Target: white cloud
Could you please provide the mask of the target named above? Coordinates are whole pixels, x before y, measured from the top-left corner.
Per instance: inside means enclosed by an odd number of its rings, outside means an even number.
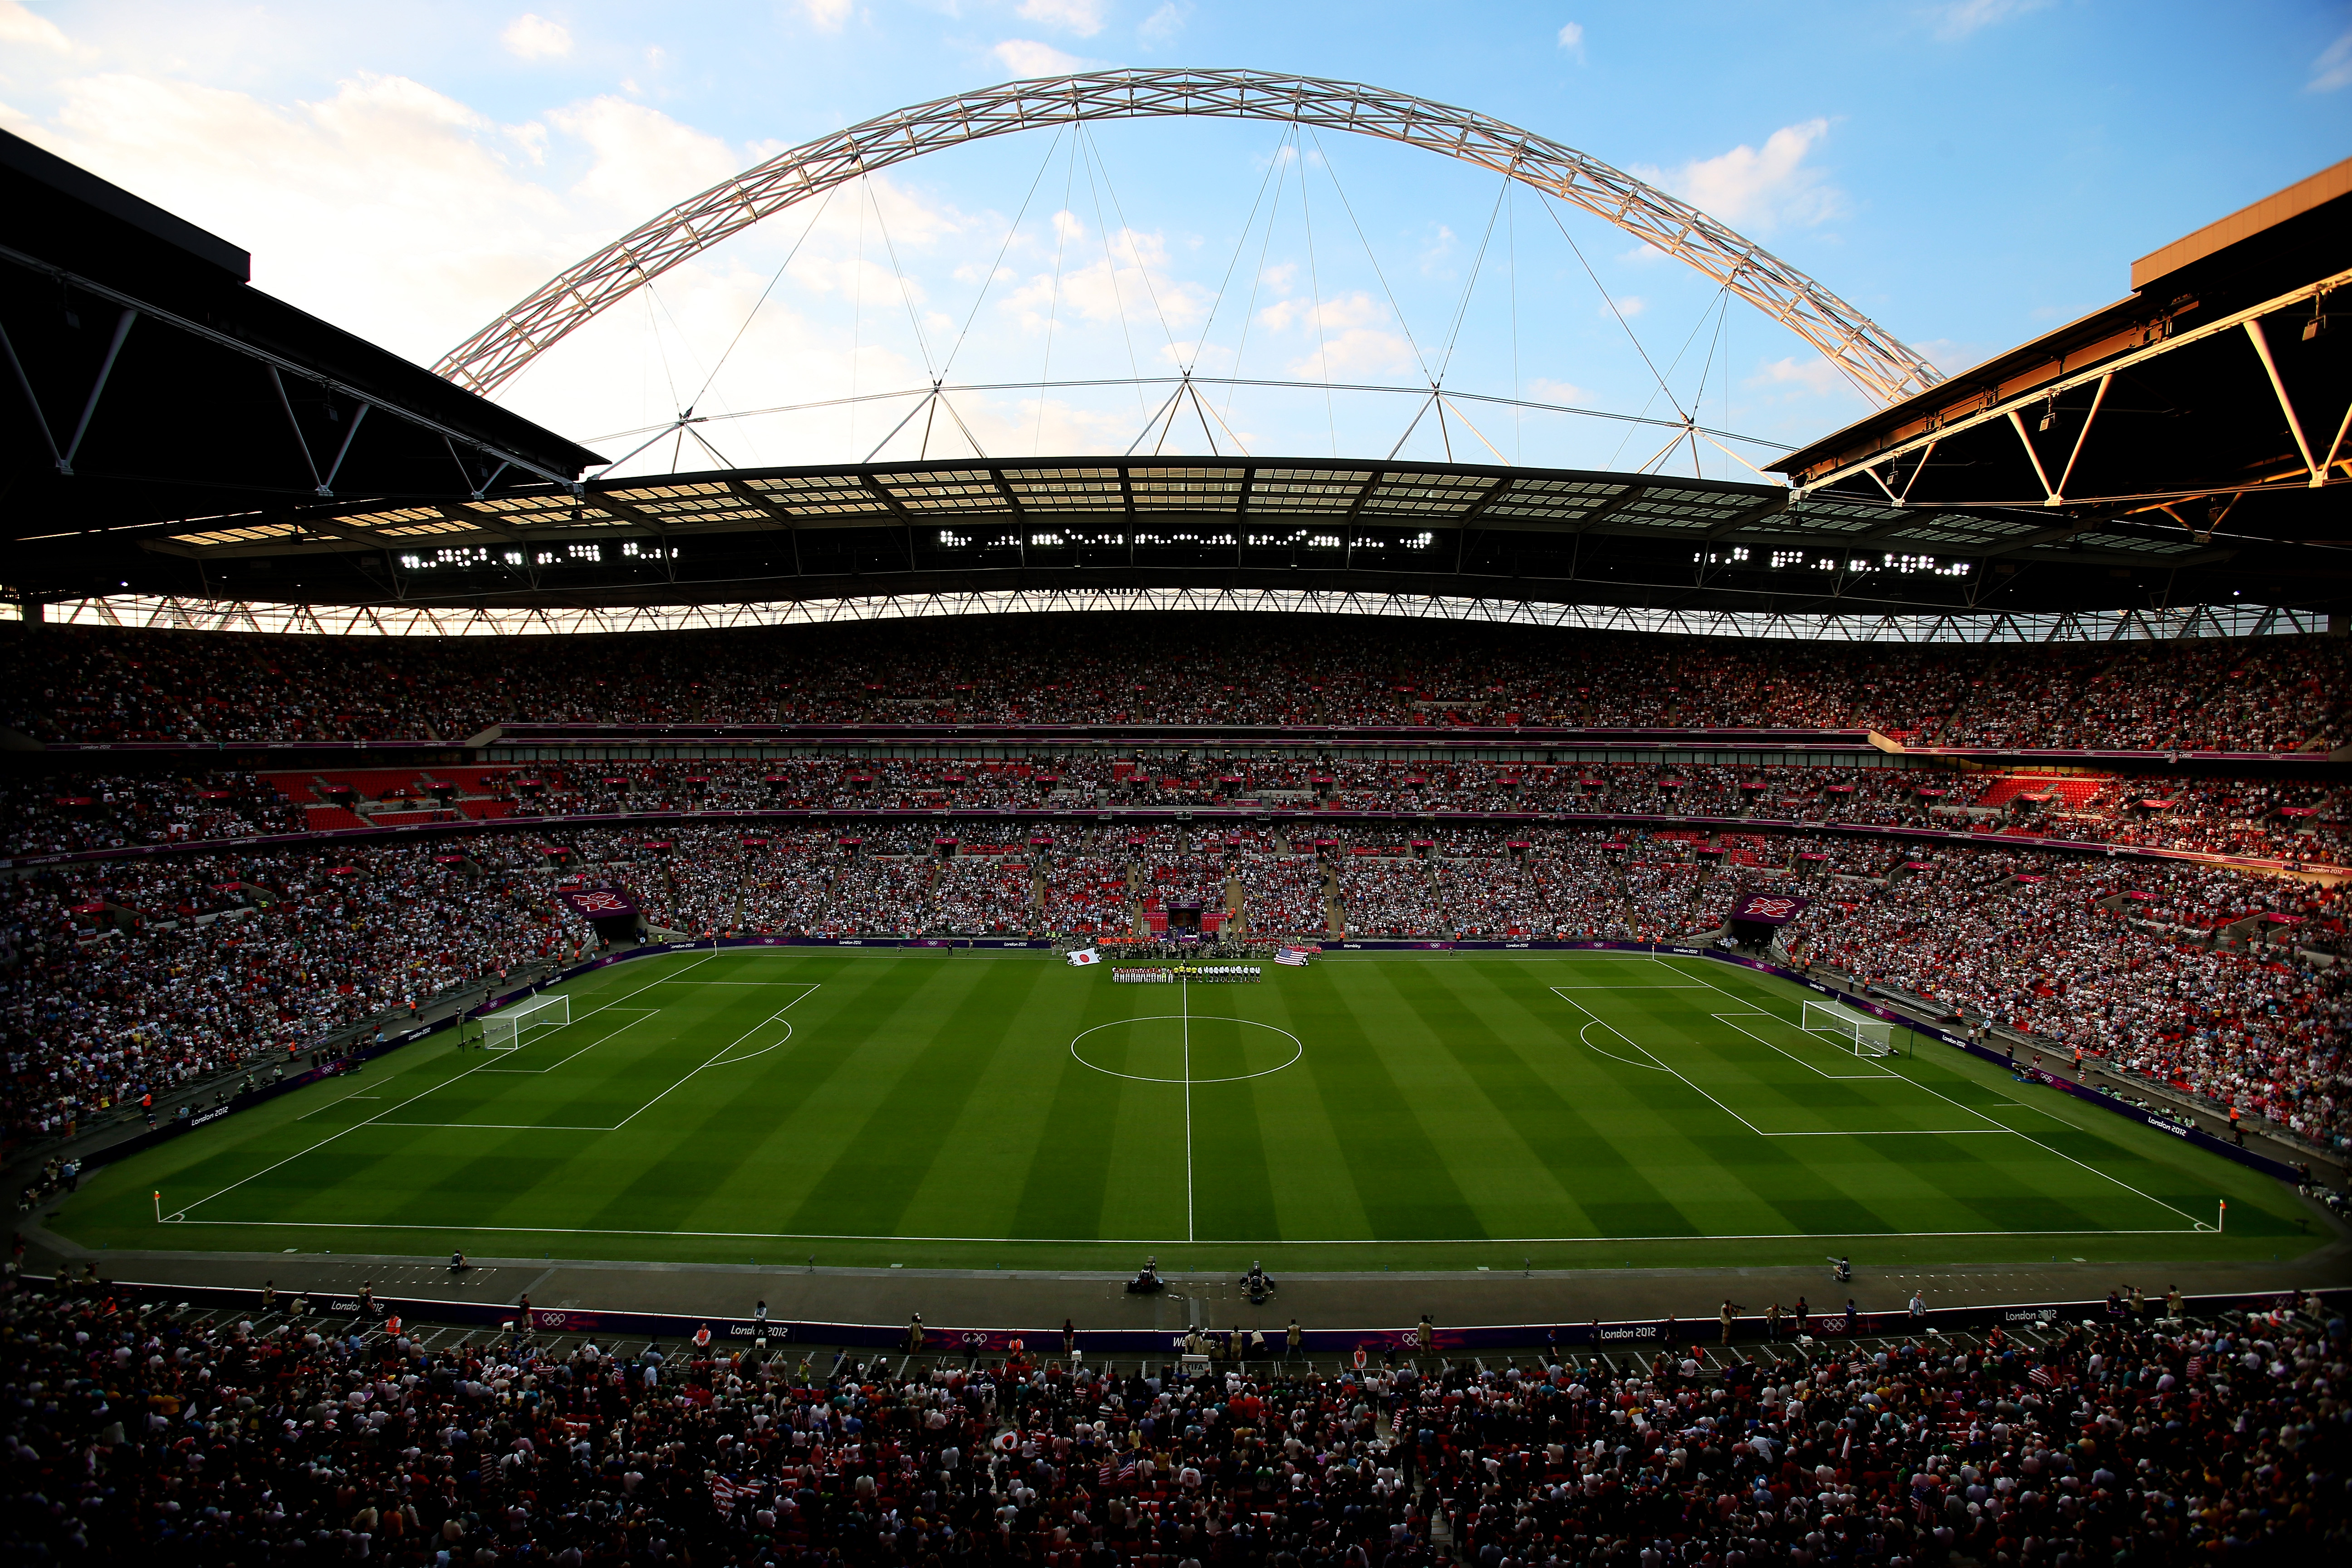
[[[0,46],[25,46],[48,49],[61,53],[70,53],[73,48],[66,35],[51,21],[27,10],[18,0],[0,0]]]
[[[1630,294],[1612,297],[1600,305],[1595,312],[1604,318],[1620,317],[1630,320],[1640,315],[1646,310],[1648,302],[1644,297]]]
[[[810,24],[823,32],[839,32],[852,15],[854,0],[801,0],[801,9]]]
[[[2306,90],[2317,92],[2334,91],[2352,83],[2352,30],[2348,30],[2333,41],[2314,64],[2312,79],[2307,83]]]
[[[1528,381],[1526,387],[1527,395],[1532,400],[1568,405],[1596,406],[1604,400],[1600,393],[1570,382],[1544,377],[1535,377]]]
[[[1946,374],[1956,374],[1983,361],[1995,352],[1998,346],[1943,338],[1908,345],[1913,351]],[[2048,313],[2053,317],[2060,312],[2053,310]],[[2042,316],[2042,312],[2035,311],[2036,317]]]
[[[1193,9],[1190,0],[1169,0],[1155,10],[1138,26],[1138,37],[1148,47],[1159,47],[1172,42],[1182,30]]]
[[[1085,61],[1044,43],[1026,39],[1008,39],[994,46],[991,52],[1017,79],[1067,75],[1085,68]]]
[[[593,167],[572,190],[630,226],[740,172],[738,158],[723,142],[689,128],[648,107],[607,95],[550,112],[545,118],[555,129],[583,144],[595,156]]]
[[[24,128],[38,142],[252,251],[259,286],[399,352],[427,361],[605,237],[612,216],[572,214],[562,197],[528,179],[530,127],[505,127],[408,79],[362,76],[343,83],[331,99],[289,106],[269,105],[242,93],[127,74],[100,74],[63,82],[63,104],[51,124]],[[355,246],[354,234],[433,233],[431,246]]]
[[[1557,36],[1557,43],[1559,49],[1575,54],[1580,62],[1584,58],[1585,31],[1581,24],[1572,21],[1562,25]]]
[[[1958,41],[1982,28],[2044,8],[2052,0],[1949,0],[1930,8],[1936,37],[1946,41]]]
[[[1361,289],[1319,300],[1295,298],[1279,300],[1260,310],[1257,320],[1267,331],[1296,333],[1306,352],[1287,365],[1288,374],[1302,379],[1346,379],[1368,375],[1398,374],[1417,369],[1418,360],[1409,338],[1388,329],[1392,318],[1387,307]]]
[[[1810,153],[1828,133],[1829,121],[1819,118],[1774,131],[1760,150],[1743,144],[1714,158],[1696,160],[1671,173],[1638,164],[1634,172],[1733,227],[1764,232],[1781,226],[1818,224],[1843,211],[1842,195],[1804,162]]]
[[[1122,228],[1105,238],[1096,236],[1074,215],[1063,210],[1053,220],[1063,252],[1058,284],[1049,265],[1003,297],[1003,309],[1012,312],[1025,333],[1040,333],[1052,317],[1068,322],[1150,324],[1155,336],[1163,319],[1171,331],[1204,320],[1212,297],[1196,284],[1178,281],[1169,270],[1164,236]]]
[[[568,26],[526,12],[508,26],[499,36],[508,52],[520,58],[527,60],[568,56],[572,49],[572,40]]]
[[[1849,384],[1840,372],[1823,357],[1816,355],[1803,360],[1788,356],[1763,365],[1759,374],[1748,382],[1750,386],[1783,386],[1801,395],[1827,395],[1849,389]]]
[[[1016,11],[1023,17],[1084,37],[1091,37],[1099,32],[1104,25],[1105,0],[1023,0]]]

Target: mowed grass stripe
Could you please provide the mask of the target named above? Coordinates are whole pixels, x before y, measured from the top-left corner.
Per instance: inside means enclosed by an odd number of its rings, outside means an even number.
[[[1330,1116],[1360,1206],[1375,1235],[1383,1238],[1475,1239],[1490,1234],[1418,1115],[1419,1085],[1410,1097],[1376,1040],[1388,1036],[1398,1025],[1396,990],[1373,966],[1326,963],[1276,983],[1297,986],[1301,1021],[1313,1024],[1315,1044],[1299,1065],[1309,1073]]]
[[[1253,1080],[1247,1087],[1257,1121],[1278,1232],[1283,1237],[1307,1240],[1378,1237],[1352,1174],[1342,1135],[1314,1071],[1307,1070],[1326,1035],[1328,996],[1320,987],[1292,982],[1307,978],[1286,973],[1275,984],[1229,989],[1246,997],[1252,1014],[1297,1036],[1307,1047],[1297,1067]]]
[[[470,1214],[478,1224],[557,1226],[600,1224],[614,1211],[658,1215],[649,1228],[677,1228],[691,1208],[649,1185],[649,1167],[674,1139],[675,1121],[667,1117],[617,1133],[565,1131],[585,1110],[590,1125],[608,1125],[628,1116],[740,1036],[761,1024],[770,1009],[740,991],[701,990],[686,1007],[667,1005],[636,1030],[644,1044],[598,1061],[599,1051],[579,1056],[551,1072],[507,1077],[511,1089],[498,1100],[515,1130],[434,1129],[421,1131],[419,1147],[430,1152],[431,1180],[409,1180],[413,1194],[393,1216],[402,1224],[441,1225]],[[716,1163],[693,1173],[672,1173],[677,1195],[706,1192],[725,1174]],[[584,1097],[566,1081],[575,1073],[594,1090]],[[679,1116],[692,1116],[693,1099],[680,1101]],[[740,1144],[719,1146],[716,1155],[740,1150]],[[436,1095],[420,1102],[412,1111],[446,1098]]]
[[[1535,996],[1559,1006],[1549,989],[1520,996],[1529,979],[1516,963],[1449,965],[1429,971],[1412,1005],[1433,1036],[1461,1067],[1493,1118],[1508,1128],[1508,1146],[1527,1165],[1517,1193],[1497,1195],[1501,1235],[1622,1235],[1621,1226],[1639,1224],[1639,1234],[1692,1234],[1690,1217],[1639,1173],[1618,1139],[1650,1140],[1664,1135],[1670,1123],[1646,1102],[1650,1085],[1633,1081],[1639,1069],[1594,1057],[1560,1032],[1565,1019],[1538,1012]],[[1565,1087],[1581,1078],[1589,1098],[1580,1108]],[[1586,1114],[1606,1109],[1602,1121]]]
[[[1268,1031],[1220,1016],[1192,1024],[1192,1072],[1196,1080],[1237,1079],[1241,1081],[1198,1081],[1193,1090],[1192,1122],[1195,1229],[1198,1236],[1237,1240],[1275,1241],[1282,1237],[1266,1146],[1270,1130],[1261,1113],[1259,1085],[1287,1076],[1288,1068],[1262,1079],[1244,1077],[1288,1056],[1270,1053],[1255,1037],[1276,1040]],[[1195,1011],[1242,1016],[1245,986],[1183,986],[1185,1005]],[[1269,1089],[1282,1101],[1290,1097]]]
[[[1033,1022],[1033,1060],[1024,1059],[1022,1090],[1046,1108],[1024,1151],[1006,1150],[1003,1176],[1017,1195],[1003,1236],[1181,1238],[1185,1235],[1183,1124],[1181,1085],[1139,1082],[1116,1075],[1150,1068],[1135,1061],[1136,1032],[1117,1024],[1154,1011],[1175,1011],[1173,989],[1078,984],[1055,975],[1048,989],[1061,1004],[1043,1025]],[[1083,1034],[1086,1060],[1074,1057],[1071,1043]]]
[[[1868,1209],[1813,1171],[1802,1151],[1783,1157],[1764,1152],[1745,1121],[1769,1115],[1783,1101],[1780,1090],[1758,1084],[1739,1089],[1718,1082],[1706,1095],[1681,1077],[1663,1071],[1643,1075],[1619,1066],[1614,1075],[1646,1082],[1655,1101],[1682,1107],[1643,1157],[1667,1196],[1704,1221],[1706,1234],[1761,1235],[1793,1229],[1784,1205],[1789,1201],[1811,1202],[1844,1227],[1876,1228],[1879,1222]],[[1645,1058],[1688,1070],[1690,1054],[1712,1023],[1702,1011],[1707,993],[1659,987],[1654,981],[1624,996],[1584,994],[1578,998],[1601,1014],[1620,1052],[1629,1038],[1645,1047]],[[1773,1178],[1811,1190],[1794,1200]],[[1589,1037],[1604,1038],[1599,1026]]]
[[[114,1246],[271,1247],[316,1236],[340,1252],[448,1243],[493,1253],[499,1227],[569,1234],[572,1250],[630,1256],[632,1235],[660,1238],[664,1256],[730,1257],[694,1233],[1048,1239],[1054,1247],[1114,1237],[1181,1247],[1186,1234],[1184,1086],[1112,1077],[1180,1073],[1177,1023],[1097,1036],[1092,1068],[1071,1058],[1070,1037],[1097,1023],[1191,1010],[1271,1024],[1299,1036],[1305,1058],[1263,1078],[1192,1088],[1192,1195],[1198,1237],[1277,1260],[1289,1242],[1464,1246],[1485,1237],[1565,1238],[2013,1235],[2023,1243],[1959,1240],[1942,1258],[2026,1256],[2038,1231],[2189,1234],[2221,1194],[2231,1198],[2230,1235],[2134,1246],[2271,1249],[2305,1231],[2269,1182],[1934,1045],[1890,1064],[1899,1079],[1822,1079],[1871,1067],[1801,1035],[1788,986],[1724,966],[1706,987],[1662,964],[1495,955],[1328,962],[1246,986],[1114,986],[1107,974],[1024,957],[803,950],[645,960],[596,972],[570,987],[576,1024],[510,1058],[424,1043],[95,1173],[59,1225]],[[1268,1030],[1201,1021],[1192,1070],[1204,1079],[1254,1072],[1287,1054]],[[151,1184],[200,1222],[156,1232],[147,1196]],[[884,1254],[890,1261],[976,1260],[948,1240]],[[1733,1113],[1775,1131],[1859,1128],[1888,1135],[1758,1138]],[[659,1007],[583,1054],[578,1047],[624,1020],[604,1005]],[[1617,1030],[1709,1088],[1718,1106],[1618,1037]],[[1988,1130],[1965,1136],[1890,1131],[1902,1121]],[[1550,1265],[1602,1258],[1570,1246],[1551,1249]]]

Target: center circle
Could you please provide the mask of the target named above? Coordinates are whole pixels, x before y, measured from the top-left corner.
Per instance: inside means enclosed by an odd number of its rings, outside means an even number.
[[[1094,1026],[1073,1037],[1069,1047],[1074,1059],[1097,1071],[1134,1081],[1195,1085],[1244,1081],[1283,1070],[1304,1058],[1303,1042],[1289,1031],[1257,1020],[1211,1015],[1156,1015],[1117,1020]],[[1212,1068],[1208,1072],[1198,1070],[1205,1058]],[[1252,1070],[1218,1071],[1220,1067]],[[1270,1065],[1255,1065],[1279,1055]],[[1150,1070],[1174,1067],[1175,1072]],[[1193,1070],[1184,1068],[1188,1055]],[[1184,1048],[1188,1031],[1192,1048]]]

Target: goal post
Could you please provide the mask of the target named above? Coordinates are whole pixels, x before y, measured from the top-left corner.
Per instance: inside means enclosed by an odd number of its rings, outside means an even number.
[[[1804,1032],[1835,1044],[1838,1047],[1861,1057],[1885,1057],[1894,1055],[1895,1025],[1835,1004],[1811,1000],[1803,1002],[1800,1027]]]
[[[488,1049],[511,1050],[528,1043],[528,1037],[536,1030],[565,1027],[570,1022],[568,994],[550,994],[532,997],[482,1017],[482,1046]]]

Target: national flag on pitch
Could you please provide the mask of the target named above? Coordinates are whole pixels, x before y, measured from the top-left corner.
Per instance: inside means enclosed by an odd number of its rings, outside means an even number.
[[[1093,965],[1102,962],[1098,951],[1091,948],[1074,950],[1066,954],[1067,962],[1071,966],[1079,967]]]
[[[1277,950],[1274,962],[1286,966],[1305,967],[1308,965],[1311,955],[1321,950],[1290,945],[1284,945]]]

